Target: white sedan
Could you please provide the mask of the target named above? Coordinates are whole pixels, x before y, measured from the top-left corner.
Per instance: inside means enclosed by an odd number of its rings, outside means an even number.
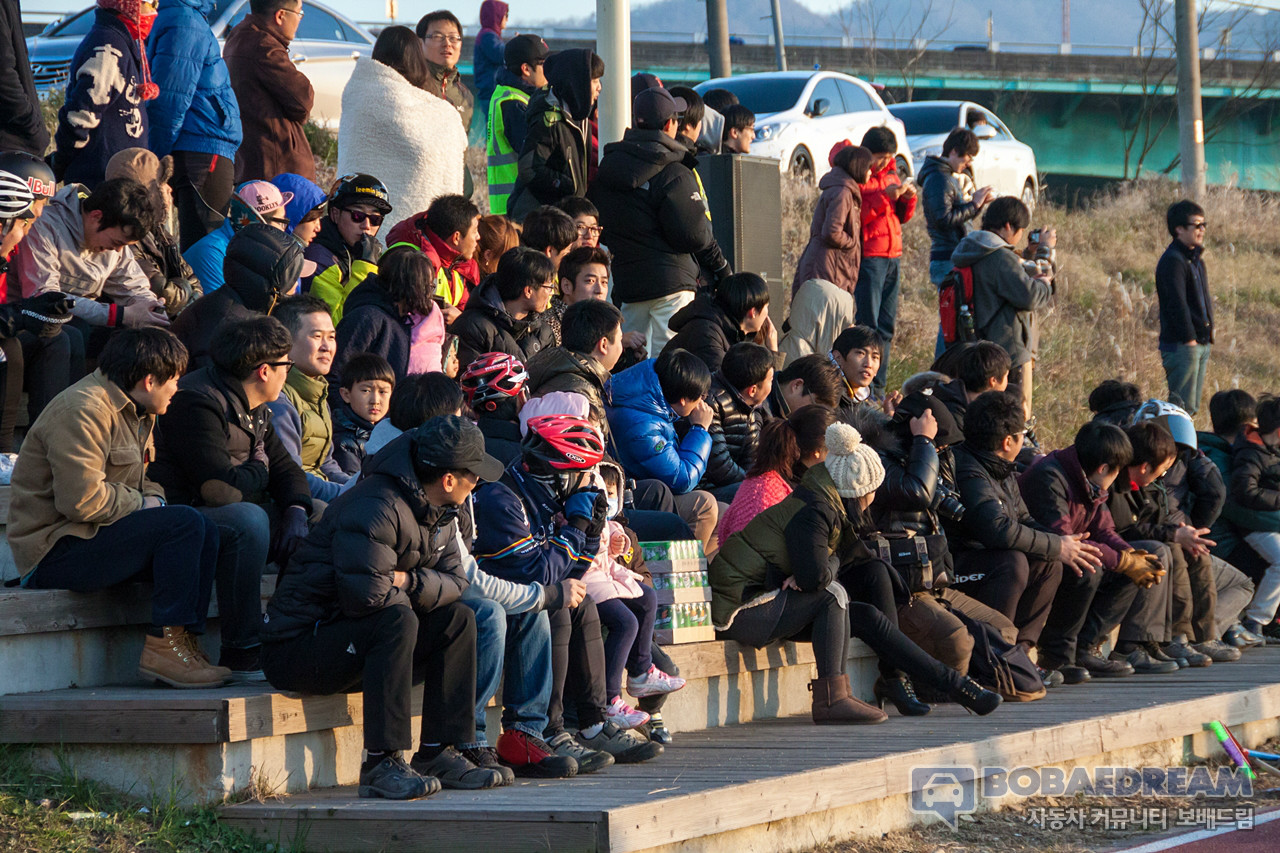
[[[994,113],[978,104],[966,101],[920,101],[889,106],[889,111],[904,123],[911,151],[916,162],[921,164],[927,156],[940,156],[945,138],[954,128],[966,126],[973,130],[980,140],[979,152],[972,165],[976,186],[993,186],[997,195],[1021,197],[1028,206],[1034,208],[1040,187],[1034,151],[1027,145],[1017,140],[1009,129]]]
[[[757,73],[710,80],[695,87],[700,94],[712,89],[727,89],[756,115],[756,135],[751,147],[751,155],[777,159],[782,172],[816,181],[829,171],[828,154],[837,142],[848,139],[857,144],[868,129],[879,126],[888,127],[898,140],[898,170],[904,177],[915,173],[903,124],[890,113],[874,88],[863,80],[841,73],[826,71],[798,71]]]

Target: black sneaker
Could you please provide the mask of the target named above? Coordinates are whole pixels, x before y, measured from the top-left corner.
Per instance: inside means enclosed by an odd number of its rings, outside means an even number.
[[[580,743],[594,750],[608,752],[619,764],[638,763],[652,759],[663,753],[664,747],[659,743],[645,739],[631,731],[621,729],[613,722],[606,722],[599,733],[590,738],[579,732],[577,736]]]
[[[1162,646],[1157,646],[1164,655],[1178,662],[1181,667],[1205,667],[1211,665],[1213,661],[1211,657],[1199,651],[1188,643],[1185,635],[1177,635],[1173,641]],[[1152,643],[1148,645],[1148,650],[1157,644]]]
[[[261,668],[260,661],[260,648],[246,649],[237,649],[224,646],[220,651],[219,666],[225,667],[231,670],[230,682],[235,683],[256,683],[265,682],[266,678]]]
[[[579,774],[593,773],[615,763],[614,757],[608,752],[589,748],[580,743],[568,731],[560,731],[547,742],[548,746],[559,756],[571,757],[577,762]]]
[[[1100,649],[1095,648],[1077,653],[1077,664],[1087,670],[1092,678],[1105,678],[1126,677],[1134,674],[1134,667],[1125,660],[1107,659],[1100,656]]]
[[[648,736],[650,740],[665,745],[670,744],[673,740],[672,733],[667,729],[660,712],[652,713],[648,725]]]
[[[435,776],[445,788],[469,790],[486,789],[501,786],[504,782],[504,775],[497,770],[478,767],[460,752],[452,746],[444,746],[434,757],[428,757],[420,752],[413,757],[410,765],[412,769],[424,775]]]
[[[498,755],[495,749],[489,746],[481,746],[461,750],[462,754],[476,766],[485,769],[497,771],[502,777],[502,785],[508,785],[513,783],[515,779],[515,772],[510,768],[500,763]]]
[[[1110,656],[1110,662],[1126,663],[1130,668],[1130,672],[1141,674],[1167,674],[1179,671],[1180,667],[1176,661],[1170,660],[1159,660],[1152,656],[1145,647],[1141,646],[1126,654],[1118,651],[1113,651]]]
[[[362,767],[359,778],[358,797],[363,798],[381,798],[395,800],[412,800],[435,794],[441,790],[441,781],[430,776],[424,776],[405,763],[398,752],[387,755],[371,768],[366,769]]]

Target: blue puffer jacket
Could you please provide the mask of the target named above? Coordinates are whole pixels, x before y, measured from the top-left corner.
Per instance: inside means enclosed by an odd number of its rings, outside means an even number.
[[[197,278],[201,282],[205,295],[210,294],[222,286],[224,282],[223,262],[225,258],[228,244],[235,233],[231,219],[227,218],[220,227],[209,233],[190,246],[183,256]]]
[[[203,152],[234,159],[242,140],[239,106],[230,84],[229,73],[207,19],[215,4],[215,0],[161,0],[158,15],[146,44],[152,78],[160,90],[159,97],[147,103],[150,126],[150,147],[159,157],[177,151]]]
[[[712,444],[710,434],[701,427],[692,427],[681,441],[674,426],[678,416],[665,399],[655,369],[655,359],[648,359],[614,376],[606,387],[606,398],[611,400],[606,409],[618,460],[633,477],[659,479],[678,495],[694,489],[705,473]]]

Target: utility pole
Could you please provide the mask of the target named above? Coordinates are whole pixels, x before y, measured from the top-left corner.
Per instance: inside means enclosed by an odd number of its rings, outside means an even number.
[[[708,30],[709,71],[712,78],[729,77],[731,73],[728,21],[726,0],[706,0],[706,7]]]
[[[1189,198],[1198,201],[1204,198],[1206,187],[1206,171],[1204,155],[1204,130],[1201,97],[1200,59],[1198,39],[1198,19],[1195,0],[1176,0],[1177,103],[1178,107],[1181,180],[1183,191]]]
[[[787,71],[787,62],[785,52],[783,26],[781,18],[781,0],[772,0],[771,4],[772,10],[772,19],[774,35],[776,64],[779,71]]]
[[[1062,45],[1059,52],[1064,55],[1069,54],[1071,49],[1070,0],[1062,0]]]
[[[631,97],[630,93],[631,61],[630,0],[597,0],[597,53],[605,63],[606,72],[602,82],[602,90],[599,102],[599,149],[602,153],[606,144],[621,140],[624,132],[631,122]]]

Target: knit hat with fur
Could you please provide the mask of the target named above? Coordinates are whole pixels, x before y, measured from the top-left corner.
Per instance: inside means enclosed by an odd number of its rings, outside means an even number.
[[[877,452],[863,441],[860,433],[853,427],[837,421],[828,426],[826,434],[827,458],[824,464],[831,475],[840,496],[847,498],[858,498],[876,490],[883,482],[885,474],[883,465]]]

